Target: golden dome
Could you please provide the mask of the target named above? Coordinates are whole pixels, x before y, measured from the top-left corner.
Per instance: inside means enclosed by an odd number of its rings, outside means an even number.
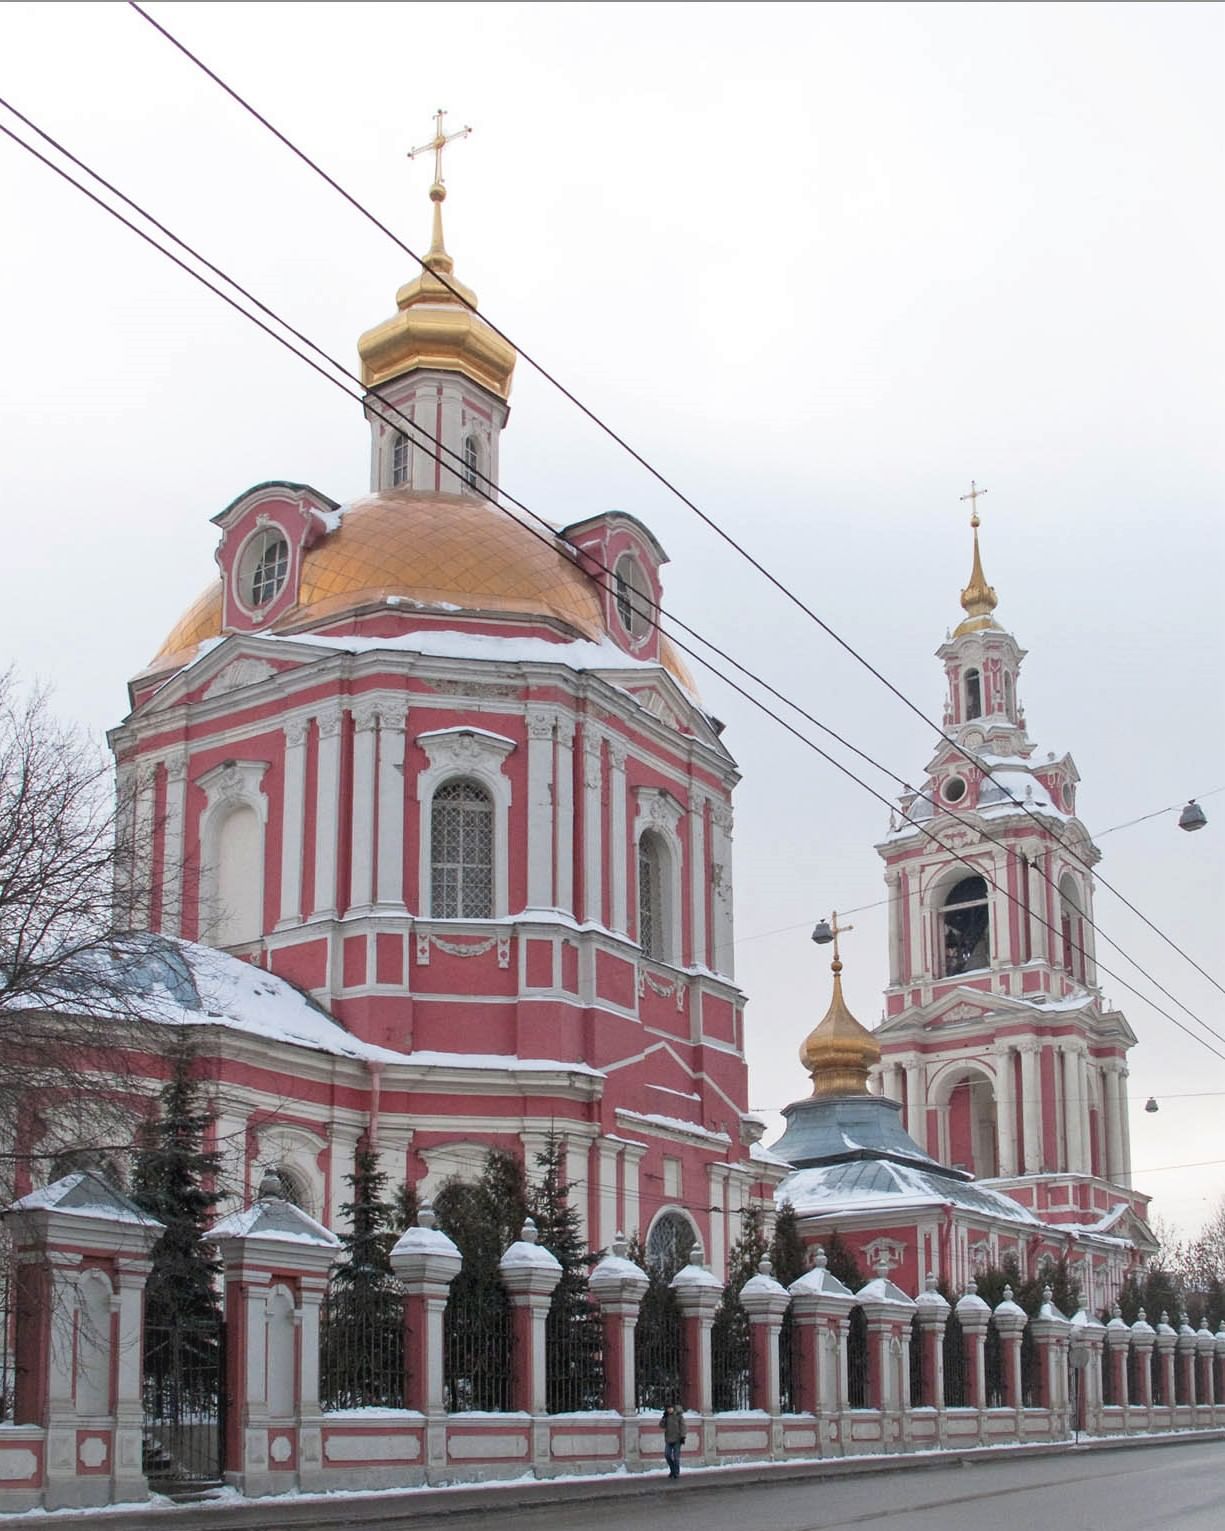
[[[453,262],[443,243],[441,207],[446,188],[437,182],[429,191],[434,204],[434,227],[432,244],[424,259],[425,270],[397,292],[397,314],[360,336],[358,344],[363,384],[370,389],[419,367],[459,372],[504,400],[509,396],[516,355],[515,349],[476,313],[477,295],[453,276]]]
[[[398,489],[360,499],[344,510],[337,528],[303,554],[298,603],[265,630],[286,634],[312,630],[363,609],[418,606],[466,613],[543,619],[561,628],[563,634],[599,641],[606,633],[599,587],[564,551],[538,536],[519,519],[480,499]],[[222,583],[219,577],[201,594],[166,639],[147,671],[160,673],[189,664],[202,642],[223,635]],[[666,639],[661,639],[660,662],[696,699],[697,690],[687,669]]]
[[[971,518],[973,533],[973,560],[970,581],[961,594],[960,601],[967,615],[955,630],[954,637],[960,637],[974,631],[996,627],[992,614],[998,602],[996,591],[987,584],[982,566],[978,537],[979,517],[975,511]]]
[[[821,1097],[867,1093],[868,1070],[880,1059],[880,1047],[873,1037],[852,1015],[844,1000],[841,983],[842,962],[836,954],[830,968],[834,975],[833,996],[825,1017],[806,1039],[800,1050],[801,1063],[813,1078],[813,1097]]]

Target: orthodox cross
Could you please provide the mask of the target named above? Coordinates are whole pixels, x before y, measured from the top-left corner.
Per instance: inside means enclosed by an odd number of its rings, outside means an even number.
[[[977,526],[979,522],[976,505],[976,499],[990,491],[985,489],[981,491],[977,490],[976,483],[972,480],[970,493],[960,497],[962,502],[969,500],[972,506],[972,525]]]
[[[831,917],[831,929],[834,940],[834,961],[840,961],[838,938],[841,934],[850,932],[854,927],[849,925],[843,926],[839,925],[837,911],[833,910]]]
[[[408,151],[407,157],[411,160],[422,154],[432,150],[435,155],[434,185],[443,186],[442,160],[443,151],[450,142],[469,136],[472,130],[469,125],[449,134],[444,132],[443,121],[446,114],[445,109],[438,109],[436,113],[436,129],[434,138],[428,142]]]
[[[833,911],[830,922],[822,918],[813,931],[812,940],[819,945],[826,945],[832,940],[834,947],[834,963],[840,963],[838,940],[839,935],[850,931],[854,928],[850,925],[844,926],[839,925],[837,912]]]

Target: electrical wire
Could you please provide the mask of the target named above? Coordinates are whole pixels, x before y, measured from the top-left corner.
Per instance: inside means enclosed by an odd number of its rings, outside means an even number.
[[[901,703],[976,769],[983,770],[982,760],[942,728],[784,582],[536,359],[483,313],[444,273],[432,273],[465,308],[478,316],[552,386],[699,519],[891,693]],[[432,270],[418,254],[224,79],[134,0],[129,0],[130,7],[355,209],[424,270]],[[1221,983],[1120,891],[1071,845],[1054,836],[1064,851],[1224,995],[1225,985]],[[1046,833],[1053,833],[1026,801],[1016,796],[1004,781],[991,777],[1007,798]]]
[[[321,366],[254,315],[244,308],[231,297],[173,253],[160,244],[148,234],[134,224],[115,208],[111,206],[28,143],[10,129],[0,123],[0,131],[72,186],[130,230],[186,273],[220,297],[232,308],[306,363],[321,376],[364,407],[367,401],[363,393],[356,393],[338,378],[332,376]],[[702,655],[670,633],[669,640],[717,677],[765,714],[771,718],[814,752],[892,811],[894,806],[883,795],[813,741],[797,729],[742,686],[721,671]],[[953,860],[965,866],[1004,897],[1015,904],[1020,908],[1024,908],[1022,901],[997,882],[992,876],[984,875],[983,870],[942,840],[924,825],[902,810],[901,817],[909,823]],[[1118,974],[1098,961],[1098,968],[1152,1008],[1184,1033],[1200,1043],[1216,1056],[1225,1062],[1225,1053],[1220,1052],[1194,1033],[1181,1022]],[[1159,990],[1188,1013],[1207,1031],[1219,1041],[1225,1042],[1225,1038],[1192,1012],[1172,995],[1138,963],[1128,956],[1134,967],[1140,972]],[[0,99],[0,103],[39,133],[46,141],[60,148],[56,141],[46,134],[23,115],[19,113],[6,102]],[[549,527],[547,536],[535,531],[532,527],[526,525],[523,529],[555,550],[557,546],[553,529]],[[64,154],[101,184],[113,190],[108,182],[91,170],[80,160],[61,149]],[[134,202],[116,190],[114,194],[122,197],[125,202],[156,227],[161,227]],[[1033,915],[1037,922],[1051,934],[1060,938],[1063,934],[1049,921],[1045,920],[1041,915]],[[860,751],[855,751],[864,758],[870,760],[874,767],[892,778],[893,774]],[[383,406],[398,414],[407,421],[407,417],[393,405],[389,404],[382,396],[378,396]],[[1073,942],[1074,947],[1088,961],[1093,961],[1093,956],[1083,946]],[[799,706],[783,696],[781,699],[804,716],[808,716]],[[603,589],[610,594],[615,593],[616,587],[604,585],[601,581],[596,580],[597,587]],[[190,246],[175,236],[168,236],[174,238],[181,248],[195,253]],[[430,455],[443,466],[447,466],[436,452],[431,452],[426,448]],[[664,631],[657,618],[648,614],[648,618],[662,632]],[[312,343],[308,344],[319,354],[326,356],[326,353]],[[533,512],[529,512],[547,528],[549,524]],[[653,602],[649,602],[652,611],[657,612],[662,610]],[[1122,951],[1110,938],[1102,935],[1111,945]],[[204,264],[209,264],[212,270],[219,271],[201,257],[196,257]],[[260,307],[275,318],[271,310],[261,304]],[[608,574],[612,577],[612,571],[605,566],[599,565]],[[712,644],[706,644],[715,652],[722,653]],[[746,674],[751,676],[753,672],[745,671],[743,666],[736,665]],[[504,505],[495,507],[509,514]],[[482,475],[487,483],[492,485],[493,481]],[[767,689],[773,691],[766,683],[758,681]],[[705,645],[708,641],[695,634]],[[341,370],[339,364],[329,363]],[[414,427],[419,433],[421,427]],[[223,273],[217,272],[226,280]],[[452,452],[450,456],[458,456]],[[774,691],[774,695],[782,695]],[[817,727],[825,727],[818,723]]]

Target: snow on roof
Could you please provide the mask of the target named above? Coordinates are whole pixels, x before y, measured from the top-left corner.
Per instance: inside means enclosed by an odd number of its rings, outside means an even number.
[[[883,1159],[858,1159],[798,1170],[784,1179],[775,1191],[776,1206],[790,1201],[799,1216],[818,1216],[824,1213],[844,1214],[862,1210],[894,1211],[950,1203],[990,1217],[1035,1226],[1041,1221],[1018,1202],[986,1186]]]
[[[748,1152],[750,1160],[773,1165],[789,1169],[793,1168],[791,1162],[768,1149],[759,1142],[755,1141],[749,1145]]]
[[[314,634],[261,634],[264,640],[357,653],[388,650],[415,653],[428,657],[478,659],[497,663],[561,663],[575,670],[615,669],[658,673],[665,668],[657,660],[642,660],[629,655],[610,639],[554,641],[539,637],[506,637],[452,630],[420,631],[387,637]]]
[[[44,1187],[35,1189],[12,1204],[7,1210],[13,1212],[48,1210],[79,1216],[147,1226],[160,1229],[163,1225],[94,1171],[84,1170],[71,1173]]]
[[[258,1201],[249,1207],[223,1217],[209,1229],[208,1239],[256,1237],[275,1241],[338,1248],[342,1244],[337,1235],[297,1207],[279,1198]]]
[[[656,1113],[641,1113],[619,1107],[616,1114],[620,1120],[638,1122],[648,1126],[658,1126],[673,1131],[684,1133],[717,1144],[721,1147],[729,1146],[732,1140],[726,1132],[711,1130],[687,1120]]]

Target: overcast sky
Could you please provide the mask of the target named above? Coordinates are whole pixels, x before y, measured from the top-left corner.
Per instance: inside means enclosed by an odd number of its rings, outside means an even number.
[[[983,551],[1002,621],[1029,651],[1020,686],[1033,739],[1078,761],[1081,817],[1097,831],[1225,785],[1222,689],[1222,57],[1225,11],[1215,5],[177,5],[150,8],[416,249],[428,243],[428,166],[404,160],[442,104],[475,134],[448,154],[447,244],[485,311],[798,592],[931,716],[939,717],[944,681],[933,651],[957,619],[971,551],[961,493],[983,484]],[[2,419],[6,524],[0,575],[0,652],[55,686],[61,711],[100,730],[124,716],[125,686],[214,571],[212,515],[255,481],[287,476],[344,501],[368,487],[368,437],[359,409],[15,147],[0,139]],[[335,355],[354,363],[357,334],[392,313],[395,290],[416,268],[125,6],[108,4],[0,7],[0,92]],[[738,976],[748,992],[752,1106],[772,1109],[807,1092],[795,1051],[828,1002],[827,957],[807,941],[815,916],[880,901],[883,807],[707,675],[699,681],[743,770],[736,833]],[[502,457],[504,487],[557,523],[615,506],[646,519],[670,554],[666,603],[906,779],[920,779],[934,736],[521,362]],[[1139,1037],[1129,1076],[1136,1178],[1168,1221],[1194,1228],[1225,1188],[1225,1064],[1107,977]],[[1104,837],[1102,872],[1216,977],[1223,978],[1225,792],[1194,837],[1163,816]],[[1223,996],[1101,889],[1099,927],[1223,1037]],[[878,1019],[886,970],[884,909],[857,912],[844,946],[848,999],[865,1024]],[[1099,941],[1102,961],[1149,993],[1152,987]]]

